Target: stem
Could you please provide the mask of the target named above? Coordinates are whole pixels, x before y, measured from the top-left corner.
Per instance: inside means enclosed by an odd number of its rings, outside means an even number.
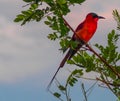
[[[76,33],[74,30],[64,18],[65,17],[61,16],[67,26],[71,29],[73,33]]]
[[[66,90],[65,91],[66,100],[69,101],[71,101],[71,97],[70,99],[69,94],[68,88],[69,90],[68,85],[68,81],[69,83],[68,79],[65,85]]]
[[[85,89],[83,82],[81,85],[82,90],[85,100],[85,101],[89,101],[87,99],[87,97]]]
[[[120,78],[120,74],[111,66],[107,63],[107,61],[103,58],[96,52],[95,51],[94,49],[93,49],[85,42],[86,45],[92,53],[94,53],[105,65],[110,69],[112,70],[110,71],[114,71],[112,72],[118,76],[118,78]],[[71,29],[73,33],[77,35],[75,31],[74,30],[64,18],[65,17],[61,16],[67,26]]]
[[[96,80],[100,81],[107,85],[107,86],[112,92],[116,97],[118,97],[116,93],[114,92],[109,83],[105,80],[104,79],[102,80],[98,78],[96,78]]]

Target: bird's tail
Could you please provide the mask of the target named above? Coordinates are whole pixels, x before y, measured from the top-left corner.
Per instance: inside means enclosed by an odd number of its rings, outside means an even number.
[[[60,69],[61,68],[62,68],[67,60],[70,56],[71,52],[71,50],[70,48],[68,52],[62,61],[61,62],[58,68],[50,82],[47,88],[49,90],[50,87],[52,83]]]
[[[69,50],[64,58],[61,62],[59,67],[62,68],[67,60],[68,60],[71,55],[71,49],[69,49]]]
[[[60,66],[55,73],[53,77],[48,85],[47,89],[48,91],[50,87],[57,74],[60,69]]]
[[[75,49],[71,49],[71,47],[62,61],[61,60],[60,67],[62,68],[67,60],[70,60],[77,52],[84,44],[85,43],[81,40],[79,40],[79,43]]]
[[[48,86],[48,91],[52,83],[60,69],[61,68],[63,67],[66,61],[71,59],[74,55],[74,53],[75,55],[77,51],[81,48],[84,43],[81,39],[80,45],[79,43],[77,47],[75,50],[71,49],[70,48],[66,55],[61,62],[58,68],[50,82]]]

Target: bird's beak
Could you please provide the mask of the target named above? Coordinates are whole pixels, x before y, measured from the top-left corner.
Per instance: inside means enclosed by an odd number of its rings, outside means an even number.
[[[100,19],[106,19],[104,17],[100,16],[97,17]]]

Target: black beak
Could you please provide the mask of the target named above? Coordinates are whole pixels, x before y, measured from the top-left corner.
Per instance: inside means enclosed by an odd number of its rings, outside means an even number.
[[[100,16],[98,16],[98,19],[106,19],[104,17]]]

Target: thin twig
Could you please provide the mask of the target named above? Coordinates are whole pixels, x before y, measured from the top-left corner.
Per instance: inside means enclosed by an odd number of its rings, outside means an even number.
[[[65,93],[66,99],[67,101],[71,101],[71,97],[70,99],[69,94],[70,88],[69,90],[68,86],[69,88],[68,83],[66,83],[65,88],[66,88]],[[68,89],[68,90],[67,91],[67,89]]]
[[[113,90],[107,81],[99,79],[100,78],[96,78],[96,80],[100,81],[107,85],[107,87],[117,96],[115,97],[119,97],[117,95]]]
[[[94,88],[97,83],[97,81],[87,90],[86,91],[87,94],[88,92],[87,97],[90,95]]]
[[[29,5],[33,4],[33,2],[31,3],[26,3],[28,4],[21,6],[24,7],[25,7]]]
[[[59,81],[55,78],[57,87],[59,88],[60,84],[61,85]],[[65,92],[64,91],[59,89],[64,95],[65,95]]]
[[[82,82],[81,86],[83,94],[85,98],[85,101],[89,101],[87,99],[87,97],[85,89],[84,84]]]
[[[42,20],[43,19],[52,14],[53,14],[53,12],[49,12],[51,13],[48,13],[44,16],[43,16]]]
[[[82,79],[93,81],[96,81],[96,79],[92,78],[80,77]]]

